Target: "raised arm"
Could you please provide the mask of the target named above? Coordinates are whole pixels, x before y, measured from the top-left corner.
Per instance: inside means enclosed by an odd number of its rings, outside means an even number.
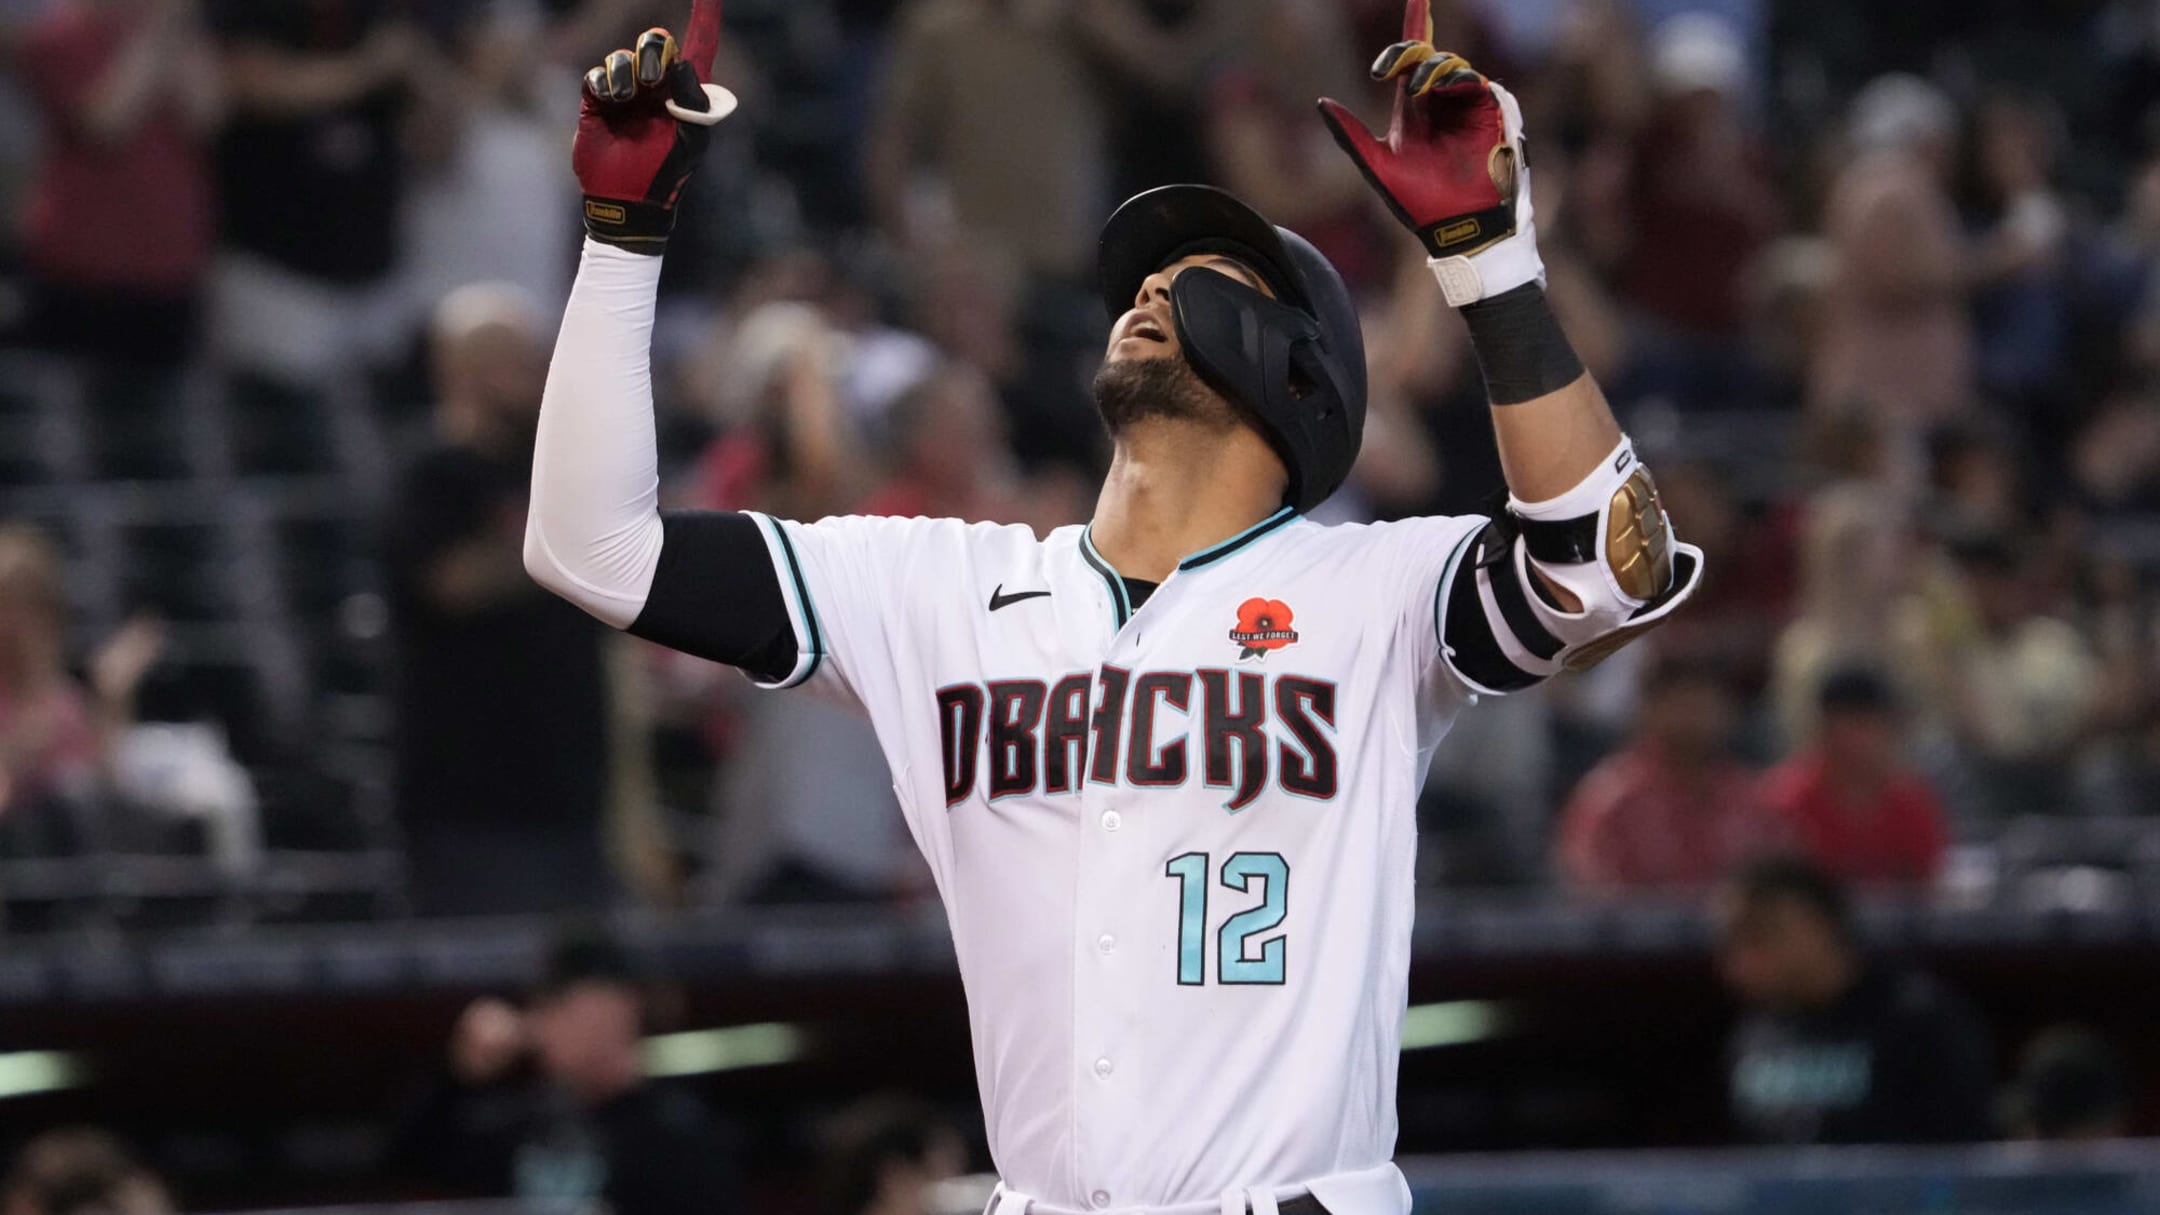
[[[1408,0],[1403,40],[1384,50],[1371,71],[1376,79],[1398,82],[1389,130],[1377,137],[1337,101],[1320,102],[1323,119],[1373,187],[1425,245],[1444,297],[1463,314],[1484,372],[1510,498],[1483,538],[1478,561],[1455,574],[1438,611],[1444,646],[1456,671],[1482,690],[1507,691],[1525,687],[1566,667],[1588,666],[1660,621],[1692,591],[1700,575],[1700,552],[1674,541],[1654,486],[1593,379],[1587,374],[1545,300],[1520,111],[1513,97],[1458,56],[1433,47],[1429,0]]]
[[[420,35],[407,24],[393,23],[378,28],[356,47],[339,53],[295,52],[244,36],[228,42],[223,55],[223,75],[232,105],[244,113],[268,117],[302,116],[354,103],[397,82],[412,70],[412,62],[422,51]]]
[[[709,129],[735,108],[732,95],[703,81],[718,43],[717,0],[698,0],[682,47],[664,30],[647,31],[634,50],[617,51],[587,76],[574,162],[583,190],[588,237],[549,372],[539,424],[524,545],[524,568],[543,586],[615,628],[762,676],[784,673],[794,664],[796,647],[778,580],[756,521],[741,514],[660,512],[650,350],[662,253],[673,227],[676,205],[709,137]]]

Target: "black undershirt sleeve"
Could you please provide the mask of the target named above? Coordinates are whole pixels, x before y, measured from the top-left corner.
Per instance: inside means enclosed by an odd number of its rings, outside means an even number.
[[[768,682],[786,677],[796,664],[798,648],[774,566],[756,520],[738,512],[663,512],[664,542],[645,607],[627,631],[636,636],[705,659],[738,667]]]

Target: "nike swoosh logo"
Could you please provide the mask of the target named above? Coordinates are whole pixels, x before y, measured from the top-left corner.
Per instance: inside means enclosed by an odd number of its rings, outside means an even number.
[[[995,612],[1015,603],[1031,599],[1050,596],[1052,592],[1045,590],[1039,591],[1019,592],[1008,595],[1003,592],[1002,584],[998,585],[989,600],[989,611]]]

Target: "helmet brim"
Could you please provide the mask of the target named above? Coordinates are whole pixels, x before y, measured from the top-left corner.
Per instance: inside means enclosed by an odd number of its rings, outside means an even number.
[[[1133,197],[1117,209],[1105,224],[1098,244],[1098,284],[1108,316],[1114,320],[1132,308],[1143,281],[1162,267],[1191,255],[1214,254],[1234,258],[1260,275],[1277,299],[1301,308],[1309,306],[1303,277],[1277,229],[1255,210],[1227,192],[1204,185],[1186,184],[1160,187]]]

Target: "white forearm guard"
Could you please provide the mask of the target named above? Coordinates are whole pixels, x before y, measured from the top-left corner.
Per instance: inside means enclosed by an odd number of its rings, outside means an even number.
[[[1649,470],[1636,459],[1631,443],[1624,438],[1592,475],[1558,498],[1529,504],[1511,496],[1508,508],[1522,531],[1512,557],[1570,595],[1581,607],[1572,613],[1555,607],[1532,580],[1525,578],[1532,615],[1562,646],[1559,664],[1574,669],[1590,667],[1665,617],[1694,591],[1701,575],[1701,550],[1675,541]]]

